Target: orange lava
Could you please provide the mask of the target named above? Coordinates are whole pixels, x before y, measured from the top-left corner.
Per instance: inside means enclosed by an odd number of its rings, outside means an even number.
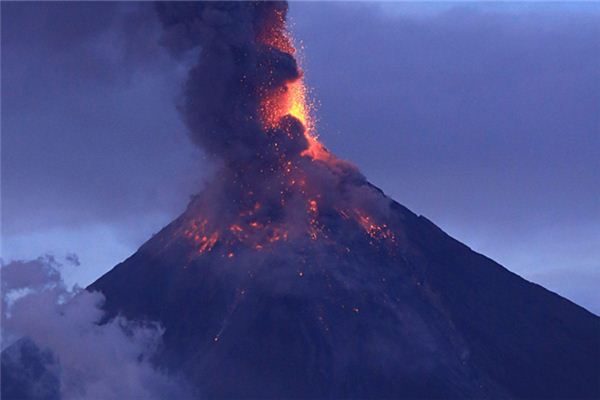
[[[283,89],[264,96],[261,106],[261,117],[266,128],[274,128],[278,126],[282,118],[288,115],[293,116],[301,122],[305,129],[304,134],[308,142],[308,148],[301,153],[302,156],[307,156],[314,159],[325,160],[329,158],[329,154],[322,144],[318,141],[312,112],[315,104],[309,101],[308,91],[303,78],[302,70],[299,65],[300,77],[293,81],[287,82]],[[280,26],[266,33],[259,39],[265,44],[276,48],[295,57],[297,52],[290,34],[285,27],[285,17],[281,14],[277,14],[280,21]]]
[[[318,205],[316,201],[314,200],[309,200],[309,208],[310,212],[314,213],[318,212]]]
[[[218,239],[218,235],[217,233],[213,233],[210,237],[204,236],[199,240],[195,240],[199,242],[200,242],[199,253],[201,254],[209,251],[213,248],[216,243]]]
[[[243,193],[248,196],[248,202],[243,204],[244,209],[237,209],[236,214],[212,221],[200,217],[188,222],[181,230],[184,237],[194,245],[194,257],[211,253],[227,259],[238,259],[244,257],[244,251],[250,250],[267,253],[277,246],[285,246],[284,242],[295,241],[299,235],[314,241],[327,241],[334,230],[328,225],[331,218],[328,212],[328,204],[311,184],[309,175],[304,172],[295,158],[288,158],[286,153],[280,153],[278,163],[282,170],[274,170],[272,166],[270,172],[283,172],[278,175],[280,187],[269,186],[276,183],[269,180],[267,188],[274,204],[278,195],[282,208],[296,207],[296,200],[293,195],[299,195],[304,202],[305,225],[298,229],[292,229],[288,232],[287,222],[273,218],[268,209],[274,205],[267,201],[264,205],[255,200],[255,194],[251,187],[243,189]],[[312,160],[326,161],[330,167],[339,161],[327,151],[317,138],[314,119],[312,115],[314,108],[309,98],[301,70],[300,77],[287,83],[282,87],[272,87],[261,88],[262,97],[260,111],[262,122],[269,135],[273,132],[286,132],[282,123],[284,117],[291,116],[297,119],[304,127],[304,134],[309,146],[299,154]],[[382,215],[375,216],[362,209],[354,208],[336,209],[341,218],[346,221],[353,221],[362,228],[369,243],[374,246],[386,245],[390,249],[396,243],[396,236],[387,224],[376,222]],[[290,35],[285,26],[285,18],[283,13],[277,15],[279,22],[262,35],[259,39],[265,45],[274,47],[293,56],[297,53]],[[278,151],[281,141],[276,138],[273,144]],[[351,253],[350,247],[344,247],[341,252]],[[297,271],[300,277],[304,276],[304,271]],[[293,213],[294,228],[297,220]],[[359,313],[358,306],[351,310]],[[215,341],[220,338],[217,334]],[[295,133],[290,131],[288,135]]]
[[[374,222],[372,218],[364,213],[363,211],[356,209],[354,212],[357,218],[358,223],[362,226],[366,233],[370,235],[374,239],[386,239],[391,241],[395,241],[395,236],[394,234],[385,223],[380,225]]]

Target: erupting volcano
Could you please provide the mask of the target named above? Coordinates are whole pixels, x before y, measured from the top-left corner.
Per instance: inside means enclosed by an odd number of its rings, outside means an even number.
[[[204,398],[374,398],[595,397],[600,393],[597,373],[599,318],[559,296],[521,278],[446,235],[430,221],[409,211],[372,186],[353,165],[335,157],[318,141],[313,113],[291,36],[286,29],[287,4],[264,2],[158,3],[157,12],[164,29],[163,45],[176,56],[193,53],[197,60],[185,81],[181,111],[193,141],[219,164],[218,173],[181,216],[151,238],[133,255],[89,287],[106,295],[107,318],[120,314],[130,319],[159,321],[165,328],[164,347],[155,362],[170,371],[182,372]]]
[[[189,254],[189,262],[213,252],[231,260],[241,251],[264,252],[276,251],[287,242],[294,243],[308,239],[324,244],[330,242],[342,219],[361,228],[374,242],[386,238],[389,251],[393,249],[394,234],[385,223],[378,225],[377,220],[383,220],[381,198],[352,165],[336,158],[317,140],[303,75],[295,57],[296,51],[285,25],[286,5],[282,3],[258,3],[245,5],[225,4],[158,5],[158,9],[167,33],[186,31],[201,48],[200,60],[191,72],[186,87],[184,114],[193,138],[223,164],[217,178],[190,206],[184,217],[169,236],[159,238],[165,251],[185,240],[194,251]]]

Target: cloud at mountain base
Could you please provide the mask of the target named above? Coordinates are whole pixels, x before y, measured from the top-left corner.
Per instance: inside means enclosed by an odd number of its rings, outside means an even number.
[[[179,398],[186,398],[189,394],[183,379],[170,376],[152,364],[151,359],[160,349],[163,330],[157,323],[130,321],[121,316],[100,325],[104,313],[101,308],[104,298],[100,292],[89,292],[77,287],[67,288],[61,276],[61,263],[51,255],[28,261],[13,261],[1,267],[2,281],[3,387],[3,395],[7,394],[18,381],[30,385],[28,395],[43,397],[52,393],[63,399],[116,399],[131,398],[160,399],[170,395]],[[33,363],[37,363],[43,371],[44,380],[38,378],[30,380],[24,375],[31,372]],[[77,264],[77,258],[69,254],[65,261]]]

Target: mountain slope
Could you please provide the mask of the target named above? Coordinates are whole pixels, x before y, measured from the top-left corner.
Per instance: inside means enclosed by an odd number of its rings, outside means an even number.
[[[390,233],[373,232],[334,210],[318,210],[322,226],[315,241],[308,235],[302,239],[279,241],[259,249],[242,242],[231,248],[225,235],[207,251],[189,258],[199,247],[189,238],[178,236],[203,207],[201,198],[195,199],[184,214],[141,247],[139,251],[90,286],[89,290],[99,290],[106,295],[109,315],[123,314],[129,318],[159,320],[165,327],[165,349],[158,362],[174,370],[182,370],[208,398],[290,398],[334,397],[387,398],[507,397],[530,398],[591,398],[600,396],[598,379],[600,319],[586,310],[537,285],[528,282],[446,235],[426,218],[419,217],[397,203],[388,200],[388,210],[382,210]],[[384,199],[381,193],[367,185],[367,189]]]

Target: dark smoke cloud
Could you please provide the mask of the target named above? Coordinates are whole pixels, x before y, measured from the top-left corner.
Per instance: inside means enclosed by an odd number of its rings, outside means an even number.
[[[274,127],[266,126],[263,119],[263,99],[289,90],[288,85],[302,76],[293,51],[276,41],[286,36],[287,2],[222,2],[188,3],[168,2],[157,4],[156,9],[164,29],[162,42],[173,55],[179,58],[194,49],[198,50],[197,60],[191,69],[183,89],[183,99],[180,109],[194,142],[211,154],[224,161],[224,170],[217,174],[218,190],[207,190],[205,194],[215,198],[215,203],[228,209],[227,200],[233,199],[235,209],[246,206],[248,195],[264,202],[262,212],[270,219],[296,218],[286,214],[299,209],[305,214],[306,202],[282,209],[283,202],[294,203],[291,199],[299,194],[288,184],[291,179],[306,179],[314,192],[331,205],[341,196],[352,197],[356,194],[350,194],[366,183],[364,177],[350,164],[337,159],[327,152],[327,163],[300,156],[309,147],[303,124],[292,115],[282,116]],[[283,171],[290,165],[293,170],[286,175]]]
[[[228,165],[271,155],[272,135],[267,135],[262,125],[259,113],[261,98],[272,92],[282,90],[284,84],[300,78],[300,73],[294,56],[262,42],[260,37],[283,32],[287,5],[283,2],[208,2],[204,3],[188,2],[166,2],[157,4],[156,9],[164,29],[162,42],[177,58],[194,49],[199,49],[198,60],[190,71],[184,86],[184,98],[180,108],[193,140],[210,154],[223,159]],[[301,133],[303,128],[296,124],[287,128],[297,133],[291,143],[282,141],[290,150],[298,153],[308,145]]]
[[[179,399],[188,395],[184,382],[164,374],[153,366],[150,360],[160,346],[163,330],[158,324],[134,322],[118,317],[102,325],[98,324],[104,314],[101,308],[104,298],[99,292],[90,292],[77,288],[69,289],[61,278],[61,265],[53,256],[46,256],[30,261],[14,261],[2,266],[2,333],[4,394],[10,393],[12,382],[23,381],[33,385],[28,393],[36,399],[54,395],[64,399],[120,399],[128,398],[161,399],[171,395]],[[44,373],[31,380],[31,363],[38,363]],[[70,254],[65,258],[72,263],[78,263],[76,256]]]

